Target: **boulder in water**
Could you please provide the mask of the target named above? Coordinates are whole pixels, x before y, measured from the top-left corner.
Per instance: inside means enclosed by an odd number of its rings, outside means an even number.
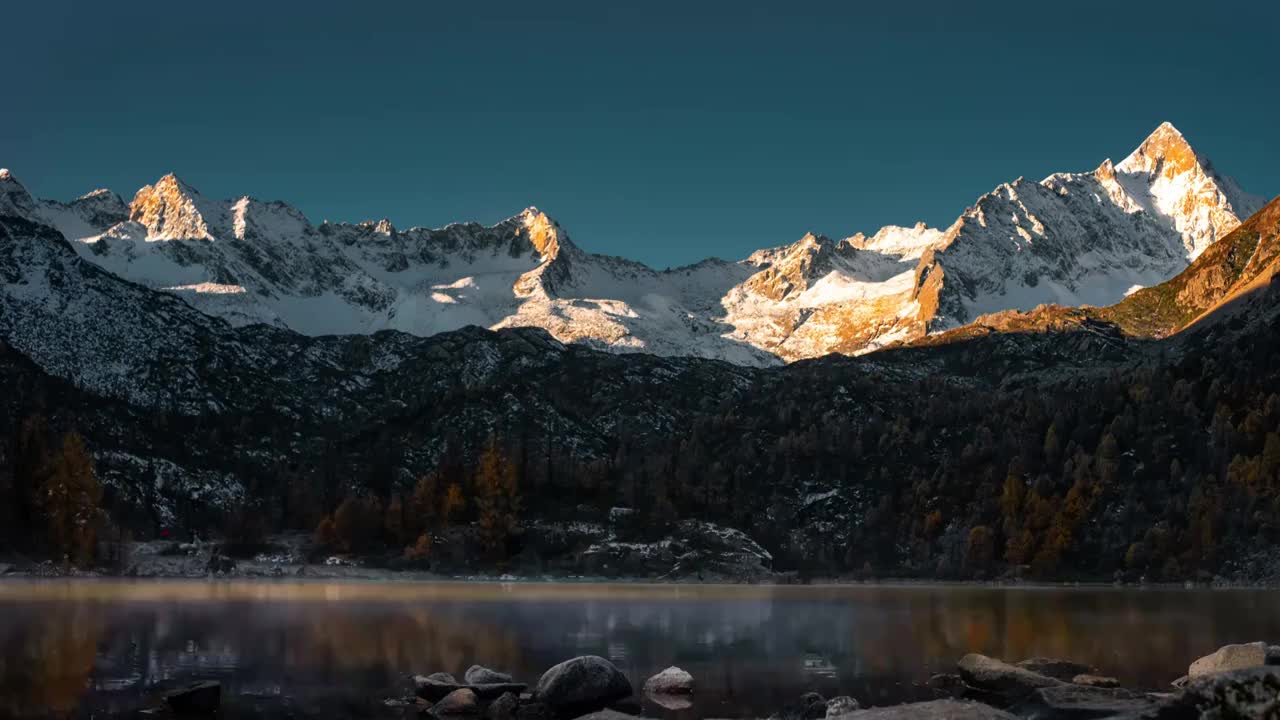
[[[977,653],[970,653],[961,658],[958,664],[958,669],[963,680],[970,685],[1008,703],[1022,699],[1037,689],[1062,685],[1063,681]]]
[[[672,666],[649,678],[643,686],[643,691],[647,694],[688,694],[693,692],[694,680],[691,674],[677,667]]]
[[[1265,665],[1268,657],[1268,646],[1263,641],[1244,644],[1231,644],[1223,646],[1213,653],[1200,658],[1189,666],[1188,677],[1193,678],[1208,674]]]
[[[614,702],[632,695],[632,687],[626,677],[607,659],[597,656],[580,656],[560,663],[547,670],[540,679],[535,690],[535,698],[551,707],[556,713],[587,712],[603,708]]]

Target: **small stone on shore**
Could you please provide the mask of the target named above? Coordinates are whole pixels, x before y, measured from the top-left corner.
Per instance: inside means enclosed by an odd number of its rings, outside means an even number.
[[[476,694],[468,688],[462,688],[449,693],[431,708],[431,712],[436,715],[472,714],[478,712],[478,700]]]

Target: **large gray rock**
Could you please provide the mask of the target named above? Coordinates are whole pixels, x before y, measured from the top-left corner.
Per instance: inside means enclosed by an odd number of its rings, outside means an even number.
[[[985,704],[947,699],[926,702],[914,703],[855,711],[838,717],[843,720],[1018,720],[1015,716]]]
[[[1183,708],[1192,708],[1202,718],[1265,718],[1272,720],[1280,717],[1280,667],[1262,666],[1199,676],[1189,680],[1182,694],[1174,702]]]
[[[475,693],[469,688],[462,688],[449,693],[431,708],[431,712],[436,715],[476,714],[479,709],[478,699]]]
[[[597,656],[580,656],[555,665],[543,674],[535,688],[535,699],[548,705],[559,714],[571,712],[587,712],[605,707],[611,703],[631,695],[632,687],[626,677],[607,659]]]
[[[465,682],[469,685],[506,684],[514,683],[511,674],[502,673],[479,665],[473,665],[465,672],[464,676]]]
[[[165,693],[163,697],[165,702],[177,716],[211,716],[216,714],[220,708],[221,690],[220,682],[212,681],[205,681],[191,684]]]
[[[693,692],[694,680],[691,674],[677,667],[673,666],[667,668],[651,677],[644,684],[643,689],[644,693],[652,695],[663,694],[688,694]]]
[[[1042,675],[1065,681],[1070,681],[1077,675],[1094,673],[1095,669],[1087,665],[1071,661],[1053,658],[1039,657],[1034,657],[1016,663],[1017,666]]]
[[[1118,688],[1104,688],[1075,685],[1062,685],[1037,689],[1013,709],[1014,713],[1027,720],[1089,720],[1120,715],[1138,715],[1156,708],[1158,703],[1147,695]]]
[[[1007,703],[1011,703],[1021,699],[1040,688],[1060,686],[1066,684],[1057,679],[977,653],[973,653],[963,656],[958,664],[958,670],[963,680],[969,685],[993,695]]]
[[[1265,665],[1267,661],[1268,647],[1265,642],[1252,642],[1254,643],[1225,645],[1213,653],[1198,659],[1191,664],[1188,671],[1188,677],[1193,678],[1208,674]]]

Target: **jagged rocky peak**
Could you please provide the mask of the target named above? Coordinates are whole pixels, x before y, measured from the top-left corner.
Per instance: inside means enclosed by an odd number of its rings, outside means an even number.
[[[0,213],[4,213],[25,216],[29,214],[34,206],[34,201],[26,189],[8,169],[0,168]]]
[[[1202,165],[1202,160],[1180,131],[1167,120],[1148,136],[1118,167],[1121,172],[1146,173],[1156,173],[1170,177],[1191,171]]]
[[[799,241],[782,247],[758,251],[748,258],[748,263],[765,267],[744,283],[745,289],[779,302],[804,291],[830,269],[829,264],[835,245],[831,238],[810,232],[805,234]]]
[[[1107,158],[1095,169],[1094,174],[1099,180],[1106,181],[1115,181],[1115,167],[1112,160]]]
[[[71,207],[76,209],[86,221],[95,226],[105,228],[126,220],[129,215],[129,207],[118,194],[107,189],[96,189],[77,198],[70,203]]]
[[[517,217],[522,224],[534,249],[544,258],[558,256],[562,249],[568,247],[568,239],[557,222],[536,207],[530,206],[521,213]]]
[[[139,223],[147,229],[148,237],[152,239],[190,239],[213,238],[213,233],[209,221],[205,216],[205,203],[197,191],[170,172],[153,184],[145,186],[137,192],[129,208],[129,220]]]
[[[1160,125],[1138,148],[1113,168],[1123,178],[1127,176],[1144,180],[1146,198],[1133,182],[1124,183],[1139,203],[1166,217],[1183,237],[1189,260],[1193,259],[1211,244],[1233,230],[1243,220],[1262,207],[1264,200],[1244,192],[1232,178],[1218,174],[1211,163],[1194,149],[1182,133],[1168,121]]]

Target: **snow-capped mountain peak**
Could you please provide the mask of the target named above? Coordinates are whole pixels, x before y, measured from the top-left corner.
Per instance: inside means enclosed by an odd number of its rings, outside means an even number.
[[[1052,174],[1039,183],[1017,180],[981,197],[948,231],[940,249],[933,254],[931,268],[945,271],[945,279],[937,289],[937,308],[926,321],[929,330],[951,327],[1002,309],[1030,310],[1045,302],[1069,306],[1113,304],[1137,288],[1154,285],[1173,276],[1211,244],[1228,233],[1263,203],[1241,191],[1234,181],[1217,173],[1172,124],[1164,122],[1118,165],[1106,160],[1091,172]]]
[[[145,226],[150,240],[214,239],[218,220],[226,220],[226,211],[212,206],[192,187],[178,178],[175,174],[171,173],[162,177],[154,184],[145,186],[137,192],[130,206],[129,220]]]
[[[1128,156],[1117,167],[1123,172],[1162,172],[1167,165],[1166,174],[1174,175],[1186,172],[1201,164],[1200,158],[1182,133],[1168,121],[1161,124]]]
[[[1233,179],[1218,174],[1210,163],[1195,150],[1182,133],[1169,122],[1164,122],[1115,168],[1116,179],[1142,208],[1165,219],[1182,235],[1189,260],[1194,259],[1208,246],[1231,231],[1244,219],[1262,207],[1264,199],[1245,193]]]

